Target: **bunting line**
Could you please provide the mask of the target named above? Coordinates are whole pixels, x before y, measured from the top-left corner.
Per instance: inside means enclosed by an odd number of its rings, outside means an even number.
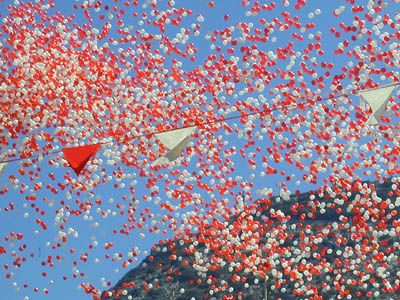
[[[241,118],[246,118],[251,116],[265,114],[284,109],[297,107],[301,105],[314,104],[325,101],[336,99],[344,96],[348,93],[342,93],[344,94],[332,97],[327,97],[319,99],[304,103],[297,103],[264,110],[250,113],[243,114],[201,123],[196,123],[184,126],[171,129],[139,134],[123,139],[116,141],[122,143],[143,137],[147,137],[159,134],[187,128],[192,127],[197,127],[215,124],[233,120]],[[41,156],[48,156],[56,154],[63,152],[62,148],[61,150],[52,151],[45,153],[41,153],[36,155],[32,155],[24,157],[20,157],[7,160],[0,161],[0,163],[6,163],[20,161],[33,158],[37,158]],[[357,91],[355,94],[359,95],[362,92],[394,86],[399,86],[400,82],[384,85],[374,88],[363,90]],[[114,141],[110,141],[108,142],[101,142],[85,145],[87,146],[99,144],[100,145],[104,145],[113,143]]]

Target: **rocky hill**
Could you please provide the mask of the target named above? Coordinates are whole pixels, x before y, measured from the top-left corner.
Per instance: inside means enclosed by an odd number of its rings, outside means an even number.
[[[103,293],[103,299],[173,299],[177,300],[202,299],[263,299],[265,287],[268,293],[268,299],[365,299],[369,298],[382,299],[400,299],[398,295],[400,288],[400,221],[400,184],[393,179],[381,183],[358,182],[336,194],[331,191],[318,191],[293,196],[287,201],[274,197],[268,205],[258,204],[261,208],[249,218],[263,223],[270,219],[271,215],[279,211],[285,217],[280,225],[290,237],[284,240],[279,247],[290,250],[292,257],[276,256],[276,260],[283,265],[291,259],[297,267],[302,264],[317,266],[323,263],[326,267],[312,276],[304,271],[304,281],[291,278],[291,274],[279,264],[275,265],[277,272],[270,270],[267,283],[247,269],[229,268],[232,264],[223,264],[218,268],[209,268],[205,270],[199,263],[199,252],[204,262],[210,262],[215,252],[209,245],[203,243],[200,235],[163,243],[153,246],[151,253],[139,266],[131,270],[110,290]],[[381,259],[376,258],[377,251],[367,251],[362,255],[357,256],[352,253],[364,246],[370,234],[378,246],[382,245],[385,256]],[[331,232],[325,236],[312,248],[304,251],[304,236],[314,237],[327,230]],[[271,240],[272,233],[267,232],[258,243],[265,245]],[[299,287],[299,282],[306,286],[317,286],[319,293]],[[233,225],[242,215],[238,213],[228,221]],[[364,233],[365,240],[354,235],[355,229]],[[370,215],[369,207],[380,210],[376,216]],[[335,281],[344,285],[343,291],[338,291]],[[355,283],[349,283],[358,279],[364,281]],[[359,209],[363,202],[366,209]],[[243,279],[234,281],[234,276]],[[278,280],[283,281],[283,285],[277,284]],[[355,263],[357,267],[350,266]]]

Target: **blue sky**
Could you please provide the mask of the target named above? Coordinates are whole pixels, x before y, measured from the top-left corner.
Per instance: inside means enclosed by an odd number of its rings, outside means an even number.
[[[124,174],[130,174],[123,182],[127,187],[114,190],[113,185],[121,183],[112,178],[105,184],[93,190],[93,194],[83,193],[77,197],[74,191],[69,199],[67,191],[54,194],[44,190],[35,194],[40,201],[36,201],[34,209],[17,190],[1,196],[0,226],[2,238],[12,231],[24,233],[22,241],[16,240],[7,244],[8,249],[17,249],[25,244],[29,248],[25,251],[34,255],[18,270],[3,271],[2,278],[10,271],[14,272],[14,278],[0,280],[0,287],[3,299],[23,299],[27,296],[31,299],[53,299],[66,300],[91,298],[76,287],[82,282],[91,282],[97,287],[101,288],[102,278],[115,284],[136,262],[124,270],[121,266],[121,261],[113,262],[103,257],[107,254],[121,253],[125,256],[136,247],[142,251],[136,260],[140,261],[153,244],[167,236],[160,234],[147,234],[144,238],[140,238],[141,231],[137,229],[131,231],[130,235],[114,234],[113,229],[121,229],[128,217],[117,212],[127,209],[128,201],[122,200],[124,194],[135,204],[137,218],[146,207],[154,214],[154,219],[160,220],[165,213],[154,200],[147,202],[142,200],[142,196],[149,193],[145,186],[145,179],[133,175],[134,168],[124,167]],[[210,41],[204,38],[208,31],[221,30],[229,26],[236,26],[238,22],[252,22],[256,28],[261,19],[271,20],[287,10],[292,16],[298,15],[302,21],[316,23],[316,28],[304,32],[305,42],[294,41],[294,51],[301,51],[310,37],[320,31],[323,37],[322,43],[326,52],[321,60],[334,61],[336,66],[331,70],[332,74],[340,73],[340,69],[351,61],[343,56],[336,56],[333,52],[340,40],[335,40],[329,32],[332,26],[336,27],[339,22],[351,23],[353,16],[348,6],[339,19],[333,16],[332,12],[341,5],[349,5],[344,1],[311,1],[300,10],[293,9],[293,3],[287,7],[283,6],[281,1],[277,1],[277,9],[272,12],[262,12],[256,16],[246,17],[246,8],[240,5],[240,1],[225,0],[215,1],[215,5],[211,10],[206,1],[195,1],[176,1],[176,7],[183,6],[192,9],[194,15],[181,25],[189,27],[191,22],[196,22],[197,15],[201,14],[204,18],[200,35],[191,39],[199,49],[196,61],[183,60],[181,69],[188,71],[203,63],[208,55],[215,52]],[[236,171],[230,176],[240,176],[254,182],[253,197],[257,197],[256,189],[272,188],[275,194],[279,194],[278,183],[285,180],[286,176],[291,175],[297,178],[289,182],[288,186],[291,190],[300,189],[304,191],[317,187],[303,182],[301,173],[288,163],[275,164],[279,171],[286,171],[284,175],[279,174],[262,177],[259,170],[252,170],[248,165],[248,158],[241,158],[238,154],[235,159]],[[67,244],[56,251],[51,250],[51,246],[59,233],[59,227],[53,225],[56,218],[56,211],[63,206],[60,201],[65,200],[71,207],[78,206],[74,202],[77,198],[81,201],[99,199],[103,201],[102,205],[95,206],[87,216],[69,216],[65,231],[70,233]],[[63,177],[66,171],[62,166],[57,169],[47,163],[51,157],[46,157],[36,165],[41,168],[40,180],[45,184],[63,182]],[[80,26],[86,22],[82,12],[72,10],[73,1],[56,1],[51,13],[58,11],[65,15],[76,14],[75,22]],[[31,182],[25,177],[17,175],[21,163],[9,163],[2,177],[2,184],[11,186],[9,175],[15,175],[31,189],[35,182]],[[277,47],[285,45],[292,39],[290,32],[275,32],[276,42],[271,41],[260,46],[265,51],[274,51]],[[234,146],[238,149],[242,148],[247,141],[234,135],[227,135],[222,128],[218,133],[227,143],[224,149]],[[260,120],[254,120],[255,130],[265,137],[247,152],[255,151],[257,145],[265,149],[273,145],[266,134],[262,132]],[[74,261],[78,261],[85,253],[89,254],[88,263],[79,263],[79,272],[86,274],[85,278],[72,279]],[[60,259],[53,267],[41,266],[47,257],[55,254],[60,255]],[[229,195],[210,195],[196,189],[208,201],[213,198],[232,200]],[[43,232],[35,222],[36,218],[40,218],[48,223],[49,229]],[[187,172],[198,172],[196,165],[197,159],[192,157]],[[0,263],[12,265],[12,256],[0,256]],[[125,24],[140,28],[136,19],[126,17]],[[179,27],[169,27],[165,33],[170,37],[179,32]],[[48,296],[33,291],[33,287],[46,288],[50,291]],[[133,180],[137,181],[135,195],[130,195],[128,188]],[[106,145],[97,153],[97,158],[105,158],[106,150],[111,148]],[[5,5],[13,1],[6,1],[0,5],[0,12],[3,17],[7,15]],[[15,209],[7,213],[5,209],[10,202],[14,202]],[[176,218],[180,220],[185,212],[190,212],[191,206],[181,211]],[[114,247],[109,250],[104,250],[104,244],[113,241]],[[232,127],[244,128],[238,121],[230,121]],[[390,3],[387,11],[398,9],[398,4]],[[317,179],[319,184],[327,177],[328,171]],[[377,76],[376,81],[382,84],[391,83]],[[106,171],[111,175],[116,166],[107,166]],[[100,213],[109,210],[117,214],[109,213],[105,219]],[[54,173],[56,179],[52,182],[46,174]],[[305,113],[296,108],[289,115]],[[321,91],[322,96],[330,92],[328,87]],[[139,13],[145,11],[149,12],[149,8],[137,8]],[[101,27],[101,21],[95,21],[93,27]],[[365,143],[371,137],[365,137],[358,145]],[[166,197],[162,191],[160,202],[165,201]],[[227,103],[235,103],[237,99],[227,99]],[[293,70],[297,69],[300,62],[296,60]],[[89,249],[89,244],[98,243],[93,249]],[[352,96],[353,102],[358,103],[357,96]],[[22,285],[26,282],[30,285],[26,290]],[[274,112],[275,117],[280,117],[281,112]],[[114,51],[118,50],[119,45],[111,47]],[[301,180],[301,186],[295,185],[297,180]],[[350,80],[344,79],[343,83],[350,84]],[[47,272],[46,277],[41,276],[41,272]],[[119,202],[123,207],[115,209]],[[46,215],[40,216],[40,211],[44,211]],[[281,64],[284,69],[287,60]],[[63,276],[67,276],[69,280],[63,280]],[[160,191],[166,187],[161,184]],[[229,14],[229,20],[223,17]],[[318,69],[322,74],[326,70]],[[320,141],[317,137],[313,137],[315,141]],[[244,87],[238,84],[237,89]],[[165,170],[158,171],[161,175]],[[239,193],[239,188],[233,191]],[[317,8],[322,12],[316,13]],[[71,254],[70,249],[76,250]],[[165,1],[161,1],[161,8]],[[192,146],[198,141],[193,141]]]

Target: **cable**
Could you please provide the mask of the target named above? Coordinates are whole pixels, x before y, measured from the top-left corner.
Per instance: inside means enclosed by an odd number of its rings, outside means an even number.
[[[340,97],[344,96],[345,94],[334,97],[327,97],[316,100],[313,100],[307,103],[299,103],[287,105],[255,112],[229,117],[217,120],[210,121],[202,123],[197,123],[180,127],[175,128],[167,130],[157,131],[149,133],[139,134],[122,140],[122,144],[127,140],[144,137],[151,136],[162,133],[169,132],[181,129],[189,128],[220,123],[236,119],[249,117],[250,116],[263,114],[270,113],[274,111],[282,110],[288,108],[293,108],[298,106],[302,104],[308,104],[331,100]],[[104,144],[112,143],[110,142],[105,142]]]
[[[197,123],[172,129],[139,134],[131,137],[120,140],[117,140],[117,142],[124,143],[127,141],[143,137],[153,136],[154,135],[191,127],[208,125],[220,123],[236,119],[249,117],[249,116],[265,114],[284,109],[297,107],[302,104],[309,104],[314,103],[314,104],[325,101],[332,100],[339,97],[342,97],[346,94],[342,92],[342,95],[328,97],[322,98],[305,103],[299,103],[287,105],[255,112],[229,117],[217,120],[210,121],[201,123]],[[62,152],[62,150],[57,150],[46,153],[42,153],[37,155],[33,155],[24,157],[20,157],[8,160],[4,160],[0,161],[0,163],[6,163],[24,160],[32,158],[36,158],[42,156],[47,156],[56,154]],[[393,83],[366,90],[359,91],[356,94],[366,91],[383,88],[391,86],[396,86],[400,85],[400,82],[395,82],[397,83]],[[113,140],[108,142],[100,142],[95,144],[101,144],[103,145],[113,143]],[[93,144],[87,144],[90,145],[95,145]]]
[[[239,115],[212,121],[201,123],[197,123],[172,129],[140,134],[120,140],[118,142],[124,143],[129,140],[131,140],[143,137],[152,136],[157,134],[164,133],[186,128],[197,126],[201,126],[215,124],[224,122],[240,118],[245,118],[253,115],[257,115],[265,113],[271,113],[271,112],[283,109],[296,107],[302,103],[296,103],[298,104],[293,104],[266,110],[250,113]],[[42,156],[47,156],[56,154],[62,152],[62,150],[58,150],[56,151],[52,151],[47,153],[43,153],[36,155],[32,155],[24,157],[20,157],[8,160],[4,160],[0,161],[0,163],[6,163],[19,161],[28,159],[35,158]],[[316,103],[329,100],[336,98],[337,97],[329,97],[311,101],[311,103]],[[114,141],[108,142],[101,142],[95,144],[109,144]]]

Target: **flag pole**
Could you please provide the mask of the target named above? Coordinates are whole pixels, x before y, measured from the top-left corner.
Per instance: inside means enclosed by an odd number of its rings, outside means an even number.
[[[267,282],[267,278],[265,278],[264,285],[264,300],[268,300],[268,289]]]

